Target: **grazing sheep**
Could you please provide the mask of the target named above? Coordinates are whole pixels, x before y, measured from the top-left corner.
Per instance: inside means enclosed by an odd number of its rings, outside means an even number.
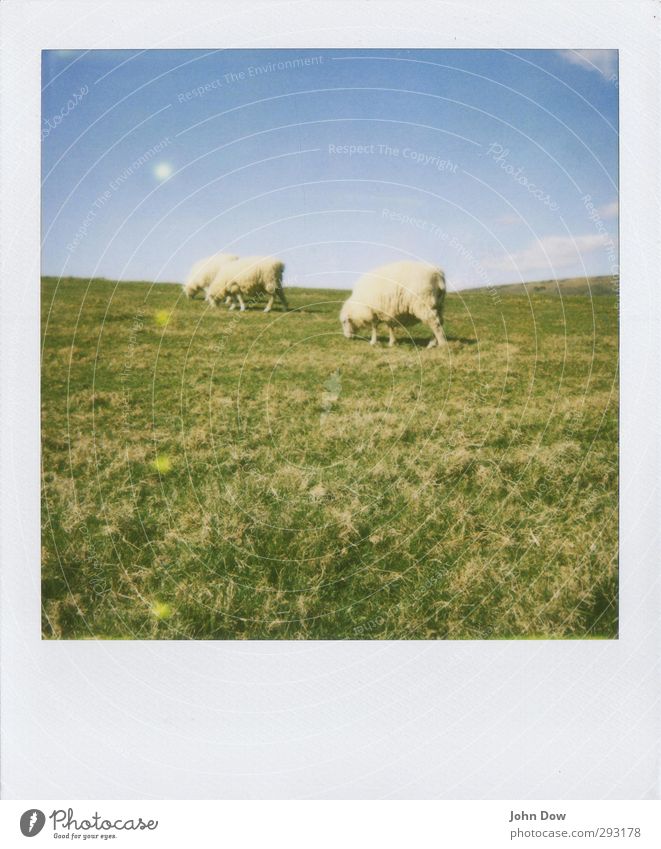
[[[434,335],[428,347],[445,344],[446,340],[443,330],[443,307],[445,295],[445,277],[442,269],[420,262],[404,261],[383,266],[365,274],[358,281],[351,296],[343,305],[340,316],[345,337],[352,338],[358,328],[371,324],[372,332],[370,344],[377,344],[377,326],[381,321],[389,327],[389,346],[395,345],[394,326],[424,322],[430,327]]]
[[[282,285],[284,263],[271,257],[245,257],[221,266],[208,289],[206,298],[209,303],[215,306],[229,296],[236,298],[242,311],[246,309],[243,297],[252,298],[265,292],[269,297],[264,313],[271,310],[276,294],[279,298],[286,312],[288,308]]]
[[[221,266],[227,263],[238,259],[238,255],[218,253],[200,260],[194,264],[190,271],[185,284],[183,286],[183,290],[188,298],[194,298],[198,294],[206,291],[211,284]]]

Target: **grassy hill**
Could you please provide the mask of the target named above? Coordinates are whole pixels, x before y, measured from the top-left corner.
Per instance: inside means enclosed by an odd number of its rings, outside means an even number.
[[[291,313],[231,312],[184,300],[178,286],[47,279],[42,282],[43,632],[46,638],[192,639],[443,639],[616,637],[617,631],[618,318],[616,296],[525,297],[511,287],[449,295],[446,312],[449,343],[444,349],[424,350],[430,332],[418,325],[393,350],[342,337],[337,316],[345,292],[289,289]]]
[[[498,292],[508,295],[512,294],[519,295],[523,294],[534,295],[542,294],[556,296],[582,295],[586,296],[617,295],[619,288],[619,276],[596,276],[594,277],[578,277],[555,280],[547,280],[513,284],[505,284],[497,287]],[[484,288],[475,291],[486,291]]]

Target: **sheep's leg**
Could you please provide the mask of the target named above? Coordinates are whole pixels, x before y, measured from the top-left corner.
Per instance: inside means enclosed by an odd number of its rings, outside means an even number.
[[[377,324],[374,320],[372,323],[372,332],[370,341],[370,345],[374,346],[377,345],[378,340],[377,337]]]
[[[226,297],[225,303],[229,303],[229,310],[232,311],[236,309],[237,303],[235,294],[231,294]]]
[[[240,311],[245,311],[246,307],[241,295],[241,293],[240,292],[235,295],[238,300],[240,308]]]
[[[287,301],[284,293],[283,286],[278,286],[277,293],[279,298],[282,304],[284,311],[288,311],[289,309]]]
[[[389,333],[389,341],[388,343],[389,347],[393,347],[396,343],[396,340],[393,327],[389,325],[388,327]]]
[[[442,346],[447,343],[442,324],[437,315],[434,315],[426,322],[434,334],[434,338],[432,339],[427,347],[430,348],[437,346]]]
[[[271,312],[270,311],[273,305],[274,299],[274,295],[271,293],[268,300],[267,304],[264,310],[265,313]]]

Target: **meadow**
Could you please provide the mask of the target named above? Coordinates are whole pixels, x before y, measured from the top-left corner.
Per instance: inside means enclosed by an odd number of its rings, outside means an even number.
[[[371,348],[364,339],[344,340],[337,316],[346,291],[287,288],[291,312],[266,315],[256,306],[242,314],[185,300],[178,285],[43,278],[42,283],[42,637],[49,639],[548,639],[618,637],[618,319],[616,295],[602,286],[597,296],[573,287],[559,297],[557,287],[451,292],[446,301],[446,348],[424,350],[431,333],[421,326],[399,331],[399,346]]]

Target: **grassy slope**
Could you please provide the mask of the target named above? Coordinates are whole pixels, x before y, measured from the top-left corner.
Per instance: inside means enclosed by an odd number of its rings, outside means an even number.
[[[615,276],[597,276],[595,277],[583,277],[536,281],[527,283],[507,284],[498,287],[498,292],[502,295],[510,295],[514,294],[531,295],[545,294],[554,296],[583,295],[589,297],[605,295],[618,295],[619,277]]]
[[[339,336],[338,291],[289,290],[292,314],[232,313],[181,299],[179,287],[79,281],[43,281],[43,627],[46,638],[409,638],[614,637],[617,632],[617,319],[616,298],[525,296],[493,291],[449,295],[446,327],[451,340],[446,350],[423,350],[429,332],[420,326],[393,351]]]

